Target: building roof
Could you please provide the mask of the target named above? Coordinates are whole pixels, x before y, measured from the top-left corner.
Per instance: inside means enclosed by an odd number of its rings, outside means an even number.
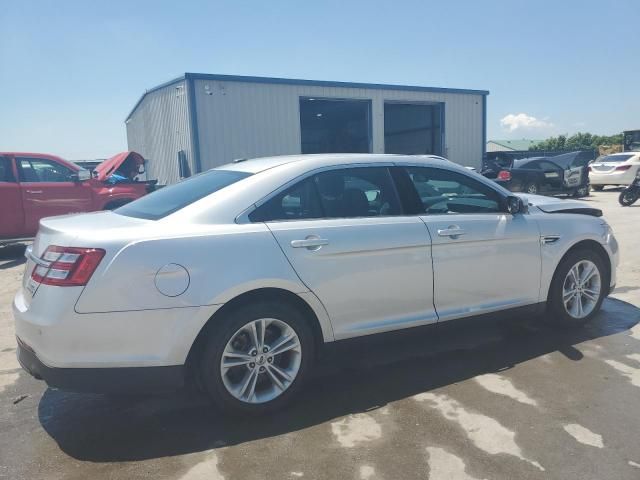
[[[184,80],[197,80],[230,81],[250,83],[315,86],[326,87],[334,87],[368,89],[396,90],[429,92],[444,93],[452,93],[489,96],[489,91],[481,90],[436,87],[416,86],[388,84],[366,83],[314,80],[294,79],[284,78],[228,75],[216,74],[190,73],[186,73],[181,76],[145,91],[128,115],[126,121],[130,118],[147,94]]]
[[[499,145],[509,150],[517,151],[528,150],[532,146],[543,141],[544,140],[520,139],[516,139],[512,140],[489,140],[486,144],[493,143]]]
[[[434,155],[376,154],[366,153],[329,153],[325,154],[299,154],[252,158],[244,160],[238,160],[215,168],[223,170],[229,170],[247,172],[253,174],[286,164],[290,164],[298,162],[304,163],[304,168],[309,170],[334,165],[384,163],[408,162],[428,165],[445,163],[452,163],[442,157]]]

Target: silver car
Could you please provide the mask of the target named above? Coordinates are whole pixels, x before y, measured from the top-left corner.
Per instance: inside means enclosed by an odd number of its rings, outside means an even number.
[[[261,412],[281,407],[295,395],[309,376],[318,351],[329,342],[511,310],[543,313],[545,318],[562,327],[579,326],[593,317],[614,285],[619,250],[612,232],[598,210],[576,201],[533,196],[517,197],[476,173],[436,156],[338,155],[287,156],[247,160],[219,167],[158,191],[113,211],[43,219],[37,238],[29,251],[23,285],[13,301],[20,362],[27,371],[54,387],[78,391],[115,392],[178,388],[194,377],[211,398],[221,407],[246,412]]]

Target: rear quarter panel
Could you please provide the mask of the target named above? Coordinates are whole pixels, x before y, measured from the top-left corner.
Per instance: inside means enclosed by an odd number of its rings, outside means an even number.
[[[183,309],[185,317],[180,333],[181,345],[190,346],[209,319],[221,305],[244,293],[260,288],[277,288],[296,294],[305,301],[315,313],[319,321],[324,342],[332,341],[334,337],[329,318],[324,307],[315,295],[302,283],[289,263],[271,233],[264,224],[213,226],[205,227],[209,231],[191,235],[140,240],[125,244],[111,253],[111,247],[75,305],[75,311],[79,314],[91,314],[113,312],[145,312],[149,315],[154,315],[153,311]],[[166,264],[177,264],[185,267],[189,274],[188,287],[183,294],[173,297],[163,295],[155,286],[156,273]],[[192,318],[192,307],[200,307],[198,318]],[[75,239],[78,243],[93,244],[90,239]],[[179,353],[186,355],[187,349]],[[177,231],[181,225],[174,225]]]
[[[541,172],[536,170],[526,169],[511,169],[510,171],[512,176],[510,190],[515,191],[523,191],[524,187],[528,182],[533,181],[539,184],[541,183],[543,177]]]
[[[308,290],[300,281],[283,254],[272,235],[263,224],[212,227],[210,233],[147,239],[131,242],[121,247],[101,264],[82,294],[76,306],[76,311],[82,313],[160,309],[222,304],[245,291],[262,287],[272,287],[283,288],[299,294]],[[167,264],[179,264],[189,272],[188,289],[180,295],[171,298],[160,293],[155,284],[156,273]],[[179,231],[181,225],[175,225],[175,230]]]

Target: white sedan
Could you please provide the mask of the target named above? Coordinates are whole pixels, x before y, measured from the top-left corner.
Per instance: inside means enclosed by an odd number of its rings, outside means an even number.
[[[618,253],[617,243],[600,211],[577,201],[542,197],[519,198],[476,173],[436,156],[333,155],[267,157],[237,162],[208,171],[144,197],[114,211],[44,219],[28,257],[22,288],[15,297],[13,306],[22,368],[56,388],[94,392],[127,392],[180,387],[194,379],[223,408],[259,413],[282,406],[301,388],[322,345],[339,340],[505,311],[540,313],[560,326],[580,325],[592,318],[614,285]]]
[[[634,180],[640,168],[640,152],[621,152],[600,157],[590,164],[589,169],[589,178],[591,186],[594,190],[601,191],[606,185],[630,185]]]

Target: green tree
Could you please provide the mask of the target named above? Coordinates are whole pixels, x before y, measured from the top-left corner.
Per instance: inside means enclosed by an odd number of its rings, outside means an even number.
[[[579,132],[570,136],[566,134],[555,137],[551,137],[530,147],[529,150],[535,151],[550,150],[561,150],[571,151],[596,149],[603,145],[622,144],[622,134],[618,134],[610,136],[604,136],[596,135],[586,132]]]

